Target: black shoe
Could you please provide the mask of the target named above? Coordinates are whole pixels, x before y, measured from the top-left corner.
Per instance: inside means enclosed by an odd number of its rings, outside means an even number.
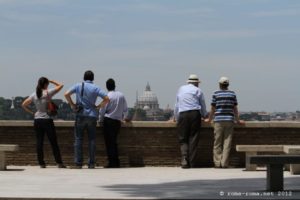
[[[183,169],[187,169],[191,167],[188,165],[181,165],[182,170]]]
[[[95,169],[95,165],[94,164],[90,164],[89,166],[88,164],[88,169]]]
[[[226,169],[229,168],[233,168],[229,166],[222,166],[222,168]]]
[[[190,166],[188,162],[187,158],[183,157],[185,158],[182,158],[181,164],[181,168],[185,169],[190,168]]]
[[[105,166],[103,167],[105,168],[120,168],[120,165],[107,165]]]
[[[42,164],[41,163],[40,168],[46,168],[46,164]]]
[[[74,169],[82,169],[82,165],[76,165],[78,164],[72,166],[69,168]]]
[[[61,168],[66,168],[66,166],[64,164],[60,163],[56,165],[58,166],[56,167]]]

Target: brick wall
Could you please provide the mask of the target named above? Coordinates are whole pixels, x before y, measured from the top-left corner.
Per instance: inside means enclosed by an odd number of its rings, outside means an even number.
[[[133,166],[137,167],[142,166],[180,166],[180,154],[175,124],[159,122],[135,122],[130,125],[122,127],[119,137],[119,149],[121,165],[125,167]],[[244,153],[236,152],[235,145],[240,144],[295,144],[300,145],[300,123],[282,123],[269,122],[265,123],[248,123],[243,127],[236,127],[233,139],[233,146],[230,159],[230,165],[237,167],[244,167],[245,157]],[[7,161],[9,165],[37,165],[35,148],[36,140],[32,125],[32,122],[8,121],[0,121],[0,144],[18,144],[20,148],[18,152],[11,153],[7,153]],[[57,135],[59,144],[64,162],[68,165],[73,164],[73,144],[74,140],[73,133],[73,122],[56,122]],[[202,167],[209,167],[213,166],[212,159],[213,137],[213,129],[208,125],[204,125],[201,134],[198,151],[198,165]],[[106,164],[106,156],[101,127],[98,127],[97,134],[97,151],[96,153],[97,165],[102,166]],[[50,165],[55,164],[51,149],[45,136],[45,141],[44,150],[46,163]],[[87,137],[85,133],[84,142],[84,154],[85,164],[87,161]]]

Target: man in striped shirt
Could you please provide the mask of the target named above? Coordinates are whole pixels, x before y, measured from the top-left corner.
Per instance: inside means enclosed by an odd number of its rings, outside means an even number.
[[[239,119],[238,108],[238,104],[235,92],[228,90],[229,83],[229,79],[226,77],[220,77],[219,84],[220,90],[214,92],[212,96],[211,109],[209,118],[205,122],[211,122],[214,117],[214,143],[213,156],[214,164],[216,168],[227,168],[229,164],[229,156],[231,148],[232,137],[234,128],[234,124],[235,120],[239,125],[245,123]]]

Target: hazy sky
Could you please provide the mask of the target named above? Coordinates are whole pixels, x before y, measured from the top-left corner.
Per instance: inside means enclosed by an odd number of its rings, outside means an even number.
[[[57,97],[62,98],[63,92],[82,79],[84,71],[89,69],[94,71],[96,84],[105,90],[105,81],[111,77],[116,80],[118,89],[126,95],[130,107],[134,105],[137,89],[140,95],[149,81],[152,90],[157,94],[161,108],[165,108],[168,104],[173,107],[178,87],[185,83],[190,73],[196,73],[202,81],[200,86],[205,95],[208,108],[210,103],[212,92],[218,88],[218,80],[220,76],[229,76],[231,83],[230,88],[237,92],[240,110],[245,111],[293,111],[300,110],[300,91],[299,87],[300,63],[300,0],[225,0],[102,0],[0,0],[0,95],[9,98],[13,96],[27,96],[33,92],[38,78],[43,76],[63,82],[65,86],[63,90]]]

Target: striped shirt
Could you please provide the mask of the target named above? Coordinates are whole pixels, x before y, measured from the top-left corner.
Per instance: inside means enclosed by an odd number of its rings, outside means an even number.
[[[212,96],[212,99],[211,106],[215,107],[214,120],[214,122],[227,121],[234,121],[234,107],[238,104],[235,92],[234,91],[226,90],[218,90],[217,92],[216,90]]]

